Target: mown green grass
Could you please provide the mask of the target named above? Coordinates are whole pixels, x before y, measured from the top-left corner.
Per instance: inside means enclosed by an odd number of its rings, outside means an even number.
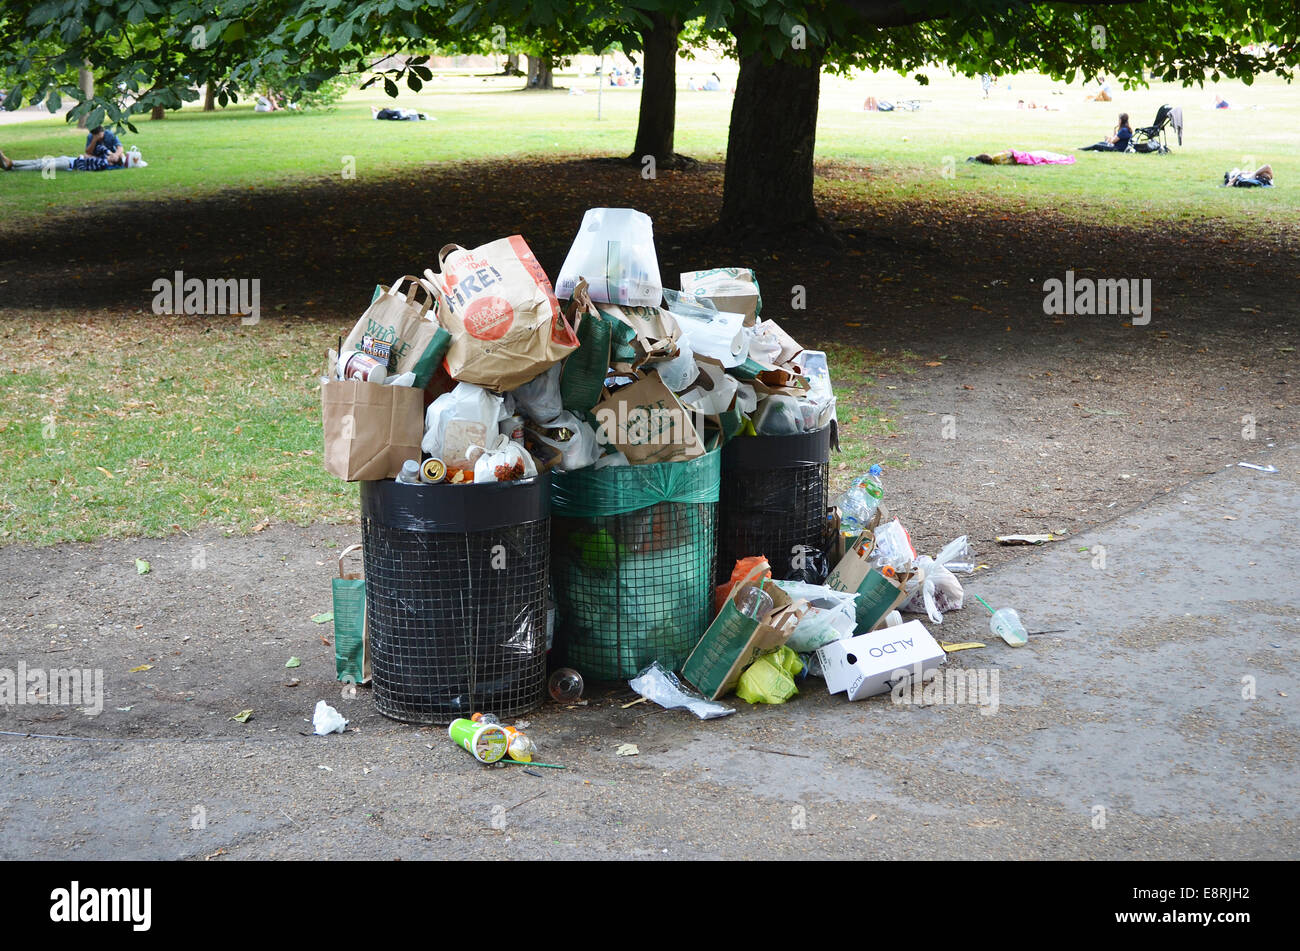
[[[18,313],[0,322],[0,339],[13,358],[0,388],[0,471],[5,489],[0,499],[0,543],[50,543],[136,535],[157,536],[213,523],[246,532],[265,522],[305,522],[356,517],[356,490],[323,471],[319,391],[314,367],[323,361],[323,343],[338,330],[297,318],[293,322],[263,319],[257,327],[201,319],[144,316],[126,321],[108,315],[88,320],[40,318]]]
[[[1236,228],[1294,228],[1300,217],[1300,190],[1289,186],[1300,164],[1300,91],[1276,78],[1264,77],[1251,87],[1234,82],[1201,89],[1162,84],[1135,92],[1116,91],[1114,103],[1083,102],[1085,90],[1029,74],[1004,78],[986,101],[977,81],[935,74],[929,87],[895,74],[863,74],[848,78],[824,76],[816,158],[828,164],[820,185],[823,195],[887,202],[947,202],[955,198],[1004,214],[1051,210],[1082,220],[1120,223],[1201,220]],[[246,104],[205,115],[193,105],[158,122],[142,119],[126,143],[138,145],[151,165],[145,170],[92,174],[66,172],[49,181],[29,172],[0,177],[0,228],[18,228],[37,219],[103,202],[188,197],[227,188],[272,188],[298,180],[340,176],[350,157],[359,179],[440,163],[519,155],[627,154],[633,142],[640,90],[606,87],[598,98],[593,76],[561,75],[557,81],[587,93],[519,91],[519,80],[441,72],[423,95],[404,94],[398,103],[430,113],[437,121],[422,123],[374,122],[368,107],[392,103],[381,92],[353,92],[332,112],[257,114]],[[1098,140],[1126,110],[1135,125],[1145,125],[1165,101],[1183,106],[1187,125],[1185,145],[1167,156],[1078,153],[1075,166],[1031,168],[967,165],[968,155],[1011,147],[1065,151]],[[732,98],[728,92],[682,92],[678,96],[677,149],[707,160],[723,157]],[[82,135],[57,118],[0,127],[0,149],[20,158],[81,151]],[[1282,187],[1266,190],[1220,189],[1224,170],[1272,162]],[[860,107],[865,97],[926,99],[919,112],[865,113]],[[1224,111],[1210,109],[1216,90],[1235,107]],[[1021,98],[1061,110],[1016,109]],[[708,68],[683,65],[679,79]],[[735,71],[719,67],[729,82]]]

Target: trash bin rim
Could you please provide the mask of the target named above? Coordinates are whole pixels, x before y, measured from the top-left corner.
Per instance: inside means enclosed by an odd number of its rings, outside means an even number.
[[[361,515],[394,529],[431,534],[453,533],[468,534],[544,520],[550,517],[550,481],[542,474],[524,480],[456,485],[446,483],[414,485],[398,483],[394,480],[360,481]]]
[[[727,442],[722,448],[722,464],[724,470],[762,470],[794,468],[810,465],[821,465],[829,462],[833,427],[829,424],[812,432],[778,436],[766,435],[738,435]]]

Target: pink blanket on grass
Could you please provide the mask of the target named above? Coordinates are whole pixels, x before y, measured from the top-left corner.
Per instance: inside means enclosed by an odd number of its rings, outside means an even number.
[[[1011,151],[1015,163],[1025,165],[1058,164],[1074,164],[1076,160],[1074,156],[1039,150],[1026,152],[1013,149]]]

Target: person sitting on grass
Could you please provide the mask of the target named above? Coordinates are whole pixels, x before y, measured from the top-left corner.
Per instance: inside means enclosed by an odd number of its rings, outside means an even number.
[[[1108,136],[1104,140],[1083,148],[1084,151],[1101,151],[1124,152],[1129,150],[1133,133],[1129,121],[1128,113],[1120,113],[1119,122],[1113,134]]]

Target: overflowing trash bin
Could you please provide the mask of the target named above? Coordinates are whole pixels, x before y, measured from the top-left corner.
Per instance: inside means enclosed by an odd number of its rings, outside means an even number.
[[[717,582],[725,582],[737,560],[754,555],[765,555],[776,579],[784,579],[803,568],[815,570],[814,561],[826,562],[835,527],[828,521],[829,487],[829,456],[832,439],[832,425],[810,432],[776,436],[736,436],[723,447],[719,507]]]
[[[553,473],[552,564],[556,607],[555,644],[556,661],[574,668],[590,680],[630,679],[656,660],[669,670],[682,664],[712,620],[717,500],[719,496],[720,451],[716,449],[690,461],[583,469]]]
[[[550,488],[546,478],[464,485],[410,484],[384,479],[360,482],[368,629],[376,708],[387,717],[407,722],[444,724],[484,709],[509,717],[535,709],[543,701],[548,643],[547,604],[550,534]]]

